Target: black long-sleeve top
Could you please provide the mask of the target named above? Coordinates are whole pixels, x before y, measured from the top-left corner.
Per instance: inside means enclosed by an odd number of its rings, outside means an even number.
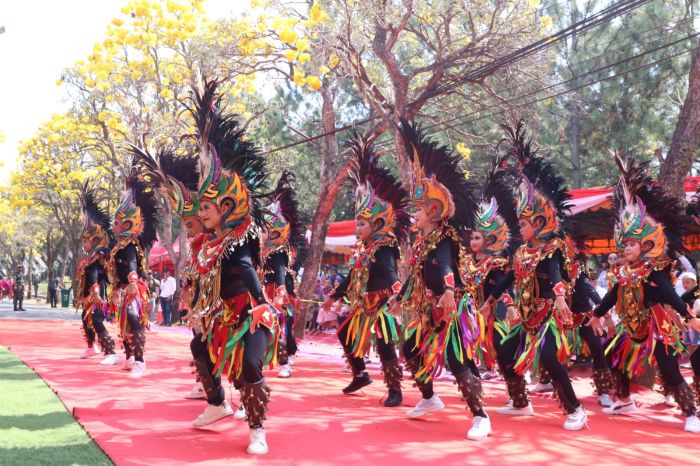
[[[276,251],[268,256],[265,261],[265,272],[264,276],[265,284],[274,283],[276,288],[285,284],[288,264],[288,254],[284,251]]]
[[[140,275],[137,252],[135,244],[129,244],[117,251],[115,256],[117,277],[120,285],[125,285],[129,283],[129,279],[128,277],[131,272],[135,272]]]
[[[686,318],[691,317],[686,305],[681,298],[677,295],[673,286],[667,269],[652,271],[649,275],[647,280],[642,284],[643,288],[644,299],[643,306],[649,308],[655,304],[664,303],[669,305],[682,316]],[[620,284],[616,283],[607,293],[603,298],[594,313],[596,317],[601,317],[607,313],[616,303]]]
[[[551,256],[541,260],[538,264],[535,271],[537,276],[537,287],[534,288],[539,290],[539,295],[532,298],[554,298],[555,294],[553,289],[556,284],[562,282],[562,275],[561,271],[563,262],[562,254],[560,250],[556,250]],[[509,270],[489,294],[485,296],[485,300],[491,297],[499,299],[502,293],[513,286],[515,279],[515,274],[514,270]]]
[[[81,296],[86,297],[90,294],[90,290],[96,282],[99,286],[99,293],[102,298],[106,298],[107,273],[100,260],[96,259],[87,266],[83,272],[84,274],[84,281],[83,290],[81,290]]]
[[[290,272],[288,271],[285,276],[285,287],[288,295],[294,297],[296,297],[294,278]]]
[[[681,295],[681,300],[685,303],[692,308],[695,301],[695,300],[700,298],[699,287],[695,286],[692,290],[685,292]]]
[[[241,245],[232,246],[225,251],[221,264],[220,293],[222,299],[226,300],[243,293],[249,292],[258,304],[267,302],[265,298],[259,278],[253,263],[251,247],[247,242]]]
[[[570,310],[574,313],[585,313],[593,309],[594,305],[600,304],[601,299],[594,287],[590,283],[586,274],[581,273],[576,280],[574,285],[571,302]]]
[[[366,286],[366,292],[372,292],[391,288],[398,281],[397,262],[400,253],[395,246],[381,246],[374,252],[374,260],[369,266],[369,273]],[[352,278],[352,269],[331,295],[332,299],[337,300],[345,297]]]
[[[450,238],[444,237],[431,252],[429,252],[422,269],[423,281],[427,289],[431,291],[435,296],[440,296],[446,291],[447,287],[445,280],[452,273],[455,283],[455,287],[459,287],[463,286],[459,272],[458,261],[458,254],[453,243]],[[409,281],[405,281],[399,294],[399,299],[404,295]]]

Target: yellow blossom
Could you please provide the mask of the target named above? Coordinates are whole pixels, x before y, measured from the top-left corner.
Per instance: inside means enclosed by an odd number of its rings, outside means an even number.
[[[553,25],[553,21],[551,17],[549,16],[544,16],[540,18],[540,24],[543,29],[549,29]]]
[[[304,64],[308,62],[311,58],[310,54],[308,53],[300,53],[298,57],[298,60],[300,64]]]
[[[471,154],[471,150],[463,143],[458,143],[456,146],[456,150],[459,155],[464,159],[467,160],[470,158]]]
[[[295,45],[296,49],[300,52],[303,52],[309,49],[309,45],[308,40],[304,39],[300,39],[296,41]]]
[[[320,65],[319,70],[321,74],[321,75],[325,75],[329,73],[330,71],[330,69],[326,66],[321,66]]]
[[[293,50],[290,49],[285,52],[285,56],[288,62],[290,62],[290,63],[295,61],[299,55],[299,53],[297,51]]]
[[[290,45],[296,41],[298,36],[298,33],[289,29],[284,29],[279,35],[280,39],[285,43]]]
[[[306,78],[306,84],[314,90],[317,91],[321,88],[322,83],[319,77],[315,76],[310,76]]]
[[[329,58],[329,64],[331,69],[335,68],[340,62],[340,58],[335,54],[332,54]]]
[[[293,76],[293,80],[296,85],[299,86],[303,86],[305,83],[305,74],[302,70],[295,69]]]

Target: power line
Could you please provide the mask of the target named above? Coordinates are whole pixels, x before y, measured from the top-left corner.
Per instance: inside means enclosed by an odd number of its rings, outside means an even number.
[[[552,46],[562,40],[571,36],[591,29],[643,5],[653,0],[624,0],[618,4],[612,5],[561,30],[556,33],[525,46],[463,75],[457,82],[448,83],[442,88],[446,91],[457,87],[471,80],[483,79],[501,67],[511,64],[533,54]],[[353,129],[360,125],[379,119],[381,115],[376,115],[333,130],[316,135],[301,141],[297,141],[260,153],[266,155],[320,139],[336,133]],[[437,90],[430,93],[437,96]]]

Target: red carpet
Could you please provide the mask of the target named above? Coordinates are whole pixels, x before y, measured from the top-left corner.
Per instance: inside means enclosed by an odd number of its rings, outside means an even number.
[[[182,398],[194,383],[188,364],[188,335],[185,329],[158,329],[149,333],[147,345],[147,375],[139,381],[128,380],[126,372],[98,365],[100,356],[81,361],[82,339],[77,322],[1,320],[0,341],[43,377],[94,439],[118,465],[233,464],[263,463],[275,465],[380,464],[386,465],[435,464],[588,464],[700,464],[699,435],[683,433],[680,412],[661,404],[662,395],[646,391],[635,396],[643,408],[634,417],[611,418],[602,414],[592,395],[590,380],[576,378],[576,389],[589,413],[590,430],[570,433],[561,428],[563,418],[555,401],[546,395],[534,397],[535,418],[503,418],[492,411],[506,402],[503,382],[485,382],[487,410],[491,415],[494,433],[486,442],[472,442],[464,439],[471,420],[449,379],[440,380],[435,387],[448,408],[421,420],[408,420],[403,413],[418,400],[418,391],[405,381],[405,407],[390,409],[378,405],[384,389],[376,364],[370,365],[375,382],[360,395],[347,396],[340,393],[350,376],[341,372],[340,351],[332,335],[302,343],[292,379],[278,379],[273,372],[268,377],[273,397],[266,427],[271,453],[263,458],[252,458],[245,454],[249,432],[244,422],[225,419],[205,430],[191,429],[190,422],[203,410],[205,401]]]

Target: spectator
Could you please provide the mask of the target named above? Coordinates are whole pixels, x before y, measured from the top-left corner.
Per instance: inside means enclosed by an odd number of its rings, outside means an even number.
[[[37,298],[38,298],[38,294],[39,278],[38,274],[35,274],[32,279],[32,283],[34,291],[34,297]]]
[[[697,275],[691,271],[685,271],[678,276],[678,280],[681,284],[683,292],[681,295],[683,300],[692,310],[691,312],[697,315],[700,313],[700,299],[695,298],[695,293],[697,290]],[[698,334],[699,333],[691,329],[686,329],[684,332],[684,342],[686,345],[688,351],[688,355],[692,355],[694,351],[696,351],[700,339]],[[689,361],[680,366],[687,369],[693,368]]]
[[[176,289],[176,281],[170,274],[170,269],[164,269],[164,276],[160,286],[160,305],[162,310],[163,318],[162,326],[171,326],[172,322],[173,299]]]
[[[151,298],[150,301],[150,309],[149,322],[156,322],[159,291],[160,282],[154,274],[154,273],[149,271],[147,278],[147,286],[148,286]]]
[[[50,305],[53,309],[57,307],[58,299],[58,291],[61,286],[59,277],[55,277],[48,283],[48,290],[50,301]]]
[[[607,276],[610,266],[607,262],[603,262],[602,267],[602,269],[598,276],[596,283],[596,287],[601,288],[607,290],[608,286],[607,280]]]

